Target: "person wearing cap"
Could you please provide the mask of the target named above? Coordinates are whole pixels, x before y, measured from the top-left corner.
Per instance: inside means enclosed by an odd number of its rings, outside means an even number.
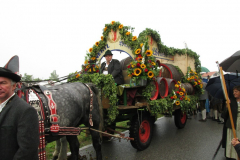
[[[116,84],[117,82],[117,85],[123,84],[124,82],[123,76],[122,73],[121,66],[119,61],[115,59],[112,59],[112,55],[113,55],[111,51],[109,50],[107,50],[104,55],[104,56],[106,60],[106,62],[103,62],[101,65],[101,70],[100,68],[101,73],[106,74],[104,75],[110,74],[112,75],[115,81]]]
[[[21,77],[14,73],[10,70],[5,68],[0,67],[0,160],[38,160],[39,131],[39,123],[38,119],[37,112],[34,108],[27,103],[16,95],[14,91],[16,88],[16,82],[20,81]]]

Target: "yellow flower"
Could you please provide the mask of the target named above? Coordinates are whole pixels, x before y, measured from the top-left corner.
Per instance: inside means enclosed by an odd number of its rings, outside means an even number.
[[[134,75],[139,76],[141,74],[142,70],[140,68],[136,68],[134,71]]]
[[[198,79],[198,76],[195,76],[196,79]]]
[[[191,76],[191,79],[194,79],[194,76]]]
[[[190,101],[190,99],[188,98],[189,103]]]
[[[151,71],[150,71],[147,73],[149,78],[152,78],[154,75],[155,74]]]
[[[86,68],[89,68],[90,66],[91,65],[87,65]]]
[[[179,95],[183,95],[184,93],[183,92],[179,92]]]
[[[175,102],[176,105],[180,105],[180,102],[178,101]]]
[[[94,67],[99,68],[99,66],[97,65]]]
[[[132,41],[138,40],[137,39],[137,37],[135,35],[133,38],[132,36]]]
[[[141,53],[141,49],[137,49],[136,51],[135,49],[135,54],[140,54]]]
[[[173,95],[173,98],[176,99],[178,97],[175,95]]]
[[[90,59],[94,61],[96,58],[97,57],[90,57],[92,58]]]
[[[137,57],[137,62],[142,62],[142,57]]]
[[[141,64],[141,68],[143,69],[147,67],[146,66],[145,64]]]
[[[99,42],[96,42],[95,45],[98,46],[99,44]]]
[[[198,73],[194,72],[195,75],[198,75],[196,74]]]
[[[180,84],[182,82],[178,81],[177,84]]]
[[[88,62],[89,61],[85,60],[84,64],[87,64]]]
[[[93,70],[94,71],[96,71],[94,67]]]
[[[127,32],[126,35],[128,36],[130,33],[131,32]]]
[[[76,78],[79,78],[80,76],[80,74],[78,74],[77,73]]]
[[[119,24],[119,29],[122,29],[123,28],[123,24],[121,24],[120,26]]]
[[[156,65],[155,62],[150,63],[154,66]]]
[[[105,39],[103,38],[105,37],[101,36],[101,40]]]
[[[107,29],[107,28],[106,26],[104,29],[104,33]]]
[[[116,21],[112,21],[111,24],[113,25],[115,22]]]
[[[132,77],[132,74],[128,74],[128,77]]]
[[[91,72],[91,69],[89,69],[88,72]]]
[[[194,82],[194,85],[197,85],[197,82]]]
[[[176,86],[174,87],[179,88],[179,85],[177,84],[174,85]]]
[[[89,52],[92,52],[93,48],[91,48],[90,47]]]
[[[191,78],[187,78],[188,82]]]
[[[133,68],[136,66],[133,64],[132,67]]]
[[[201,83],[200,88],[202,88],[203,87]]]
[[[143,45],[143,44],[142,42],[140,45],[141,49]]]
[[[182,91],[185,92],[186,91],[185,88],[182,88]]]
[[[148,50],[147,49],[146,54],[148,57],[151,56],[152,56],[152,50]]]
[[[185,100],[188,100],[188,98],[189,97],[185,96]]]

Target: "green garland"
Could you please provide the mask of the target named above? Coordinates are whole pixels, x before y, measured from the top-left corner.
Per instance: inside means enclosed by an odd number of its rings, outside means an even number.
[[[199,58],[200,56],[196,54],[196,53],[191,50],[187,48],[188,49],[177,49],[173,47],[167,47],[167,46],[162,44],[161,39],[159,33],[149,28],[147,28],[139,34],[139,38],[148,36],[149,35],[156,41],[158,49],[160,53],[164,53],[165,55],[169,55],[173,56],[177,54],[180,55],[184,55],[186,54],[191,57],[195,59],[195,69],[197,73],[200,73],[201,71],[201,64]]]

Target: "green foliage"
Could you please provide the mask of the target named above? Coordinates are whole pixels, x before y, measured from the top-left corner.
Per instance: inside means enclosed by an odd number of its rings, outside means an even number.
[[[59,81],[59,74],[58,76],[55,69],[51,74],[49,78],[50,79],[55,81]]]
[[[24,73],[24,76],[22,76],[21,81],[33,81],[33,76],[31,75],[26,74],[28,73]]]

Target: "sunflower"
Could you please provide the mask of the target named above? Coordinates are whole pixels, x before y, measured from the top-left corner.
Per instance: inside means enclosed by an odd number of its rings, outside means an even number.
[[[136,58],[137,62],[142,62],[142,57],[138,57]]]
[[[180,102],[178,101],[175,102],[176,105],[180,105]]]
[[[101,40],[105,39],[103,38],[105,37],[101,36]]]
[[[89,69],[88,72],[91,72],[91,69]]]
[[[136,51],[135,49],[135,54],[140,54],[141,53],[141,49],[137,49]]]
[[[90,47],[89,52],[92,52],[93,48],[91,48]]]
[[[194,85],[197,85],[197,82],[194,82]]]
[[[104,29],[104,33],[107,29],[107,25]]]
[[[78,74],[74,77],[79,78],[80,76],[80,74]]]
[[[132,37],[132,41],[133,41],[137,40],[137,36],[133,36],[135,37]]]
[[[152,56],[152,50],[148,50],[147,49],[146,54],[148,57],[151,56]]]
[[[136,68],[134,71],[134,75],[137,76],[139,76],[141,74],[142,70],[140,68]]]
[[[181,95],[185,94],[183,92],[179,92],[179,95],[183,96]]]
[[[119,29],[122,29],[123,28],[123,24],[121,24],[120,26],[119,24]]]
[[[84,64],[87,64],[88,62],[89,61],[85,60]]]
[[[90,66],[91,65],[87,65],[86,68],[89,68]]]
[[[185,88],[182,88],[182,91],[185,92],[186,91]]]
[[[155,74],[151,71],[150,71],[147,73],[149,78],[152,78],[154,75]]]
[[[139,66],[143,69],[147,67],[146,66],[145,64],[141,64],[141,66]]]
[[[154,62],[150,63],[154,66],[157,64]]]
[[[96,58],[97,57],[90,57],[92,58],[90,59],[94,61]]]
[[[99,44],[99,42],[96,42],[95,45],[98,46]]]
[[[187,79],[189,82],[191,78],[187,78]]]
[[[142,42],[140,45],[141,49],[143,45],[143,44]]]
[[[115,22],[116,21],[112,21],[111,24],[113,25]]]
[[[175,84],[175,87],[178,88],[180,86],[177,84]]]
[[[130,33],[131,32],[126,32],[127,37]]]
[[[173,95],[173,98],[176,99],[178,97],[175,95]]]
[[[132,77],[132,74],[128,74],[128,77]]]

